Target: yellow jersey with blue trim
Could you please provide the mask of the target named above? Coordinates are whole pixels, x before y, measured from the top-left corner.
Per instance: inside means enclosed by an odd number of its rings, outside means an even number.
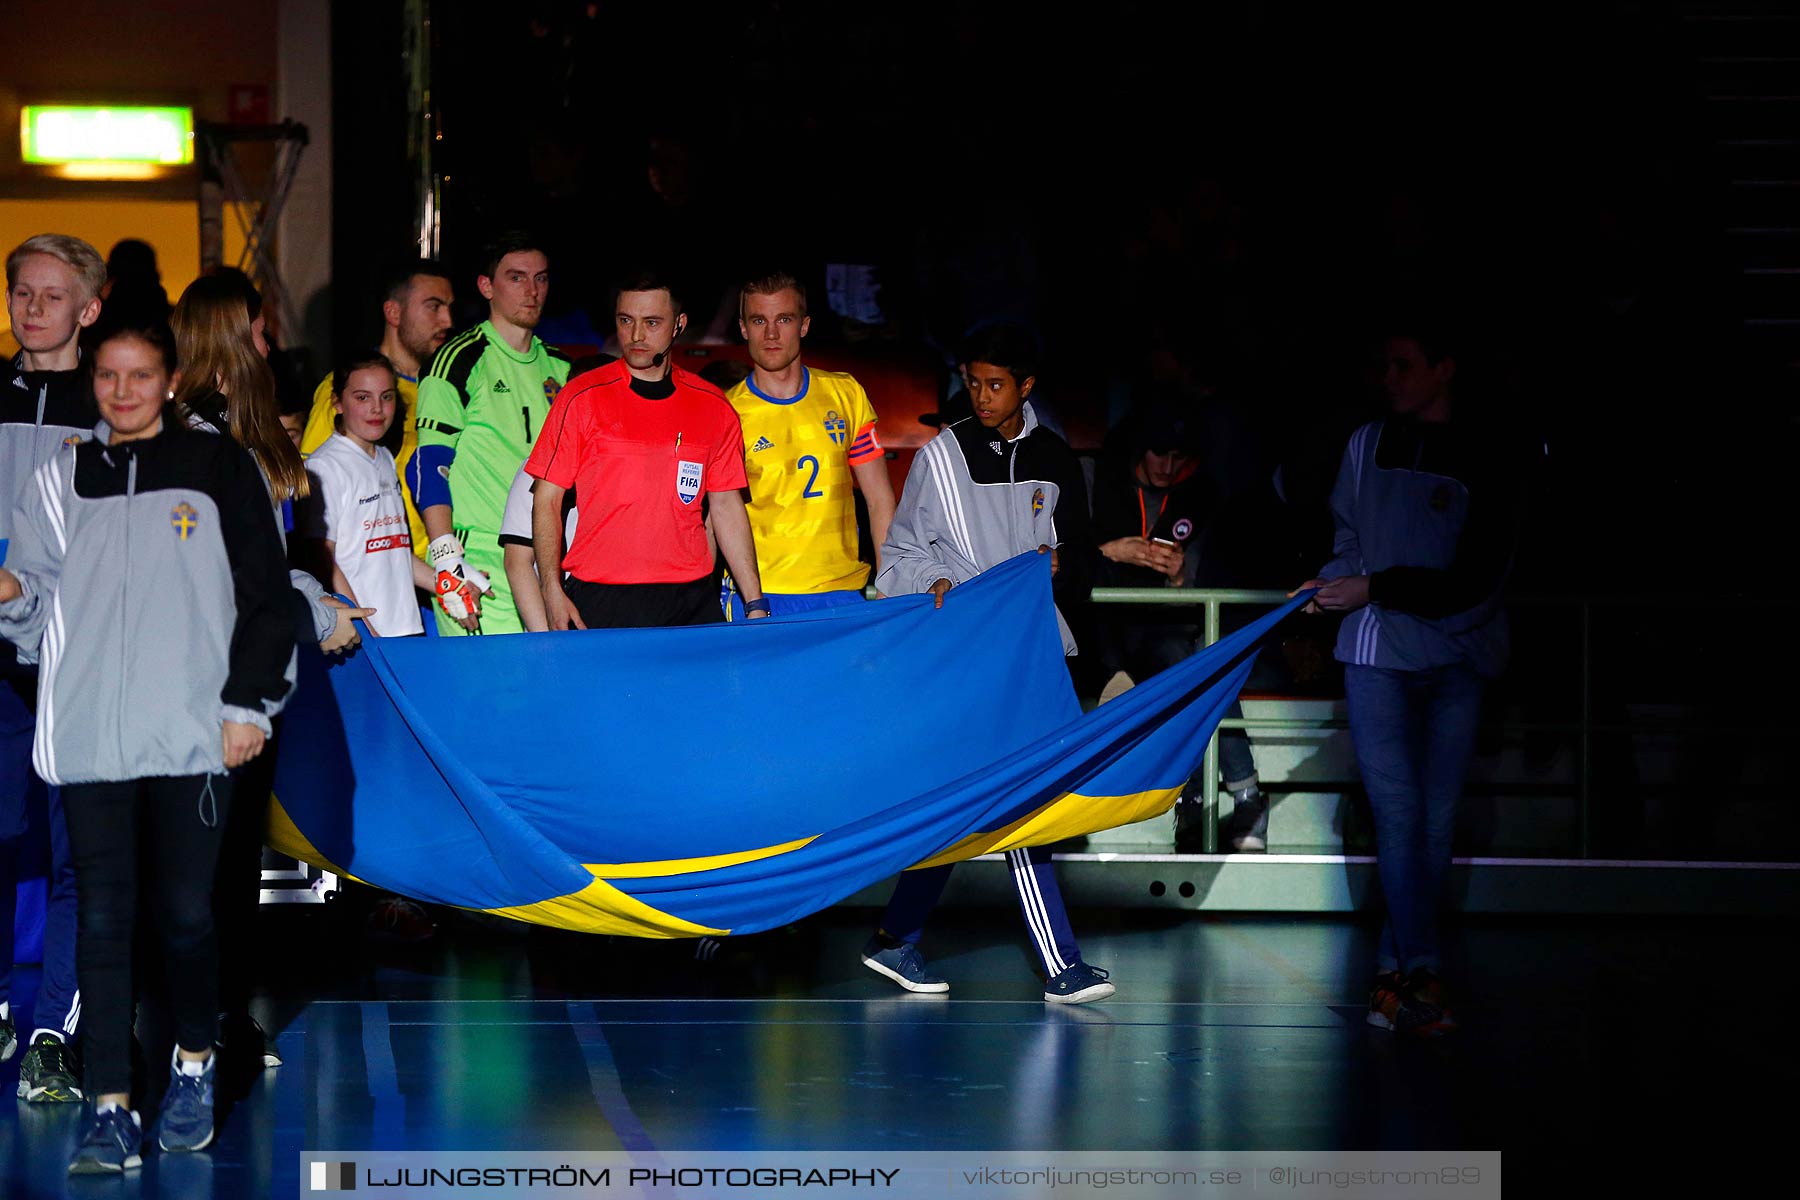
[[[864,587],[870,568],[859,557],[852,467],[884,459],[876,434],[876,414],[863,388],[850,374],[803,368],[800,392],[792,398],[771,397],[756,389],[753,375],[726,393],[741,423],[749,488],[748,514],[755,541],[762,588],[768,593],[797,595]]]

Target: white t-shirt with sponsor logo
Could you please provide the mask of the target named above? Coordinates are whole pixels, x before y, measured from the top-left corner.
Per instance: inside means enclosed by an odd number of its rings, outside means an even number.
[[[335,559],[361,605],[378,610],[367,622],[379,636],[402,636],[424,632],[415,596],[409,526],[393,457],[386,449],[377,447],[371,456],[344,435],[335,433],[305,460],[313,484],[305,532],[334,542]]]

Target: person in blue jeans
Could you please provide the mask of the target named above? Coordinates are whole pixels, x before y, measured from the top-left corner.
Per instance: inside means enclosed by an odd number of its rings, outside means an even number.
[[[1344,668],[1351,735],[1375,820],[1378,872],[1387,909],[1367,1018],[1372,1026],[1430,1036],[1456,1025],[1441,977],[1441,944],[1437,917],[1464,780],[1473,750],[1485,681],[1500,673],[1508,652],[1508,628],[1498,595],[1511,564],[1535,457],[1517,439],[1458,410],[1453,385],[1457,361],[1440,334],[1415,330],[1386,339],[1384,381],[1392,415],[1359,428],[1348,441],[1330,501],[1335,524],[1334,559],[1301,589],[1319,589],[1307,610],[1343,614],[1335,653]]]

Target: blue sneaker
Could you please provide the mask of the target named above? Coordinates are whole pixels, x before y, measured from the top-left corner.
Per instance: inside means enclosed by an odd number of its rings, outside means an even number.
[[[942,994],[949,991],[949,983],[927,972],[920,952],[916,944],[903,942],[889,947],[878,937],[872,937],[865,946],[861,956],[862,963],[873,971],[890,979],[904,989],[916,993]]]
[[[69,1165],[69,1175],[120,1173],[140,1166],[142,1141],[141,1121],[138,1113],[110,1104],[104,1111],[92,1110],[85,1116],[77,1149]]]
[[[199,1074],[189,1074],[185,1068],[195,1065],[182,1062],[177,1051],[172,1062],[169,1087],[164,1097],[157,1128],[157,1143],[164,1151],[196,1151],[208,1145],[214,1136],[214,1084],[217,1060],[216,1051],[207,1058]]]
[[[1047,982],[1044,993],[1044,1001],[1061,1004],[1077,1004],[1100,1000],[1114,995],[1116,989],[1109,981],[1109,972],[1078,961]]]

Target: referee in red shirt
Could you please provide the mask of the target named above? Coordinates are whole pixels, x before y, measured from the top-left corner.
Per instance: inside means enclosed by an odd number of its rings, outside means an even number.
[[[739,419],[721,390],[670,362],[670,349],[687,322],[670,287],[648,274],[628,281],[618,292],[615,321],[623,358],[570,380],[560,392],[524,469],[538,481],[533,488],[533,542],[549,629],[691,625],[723,621],[701,501],[707,500],[714,535],[752,619],[769,615],[761,590],[753,539],[741,491],[747,484]],[[574,541],[563,553],[563,495],[573,489],[579,516]]]

